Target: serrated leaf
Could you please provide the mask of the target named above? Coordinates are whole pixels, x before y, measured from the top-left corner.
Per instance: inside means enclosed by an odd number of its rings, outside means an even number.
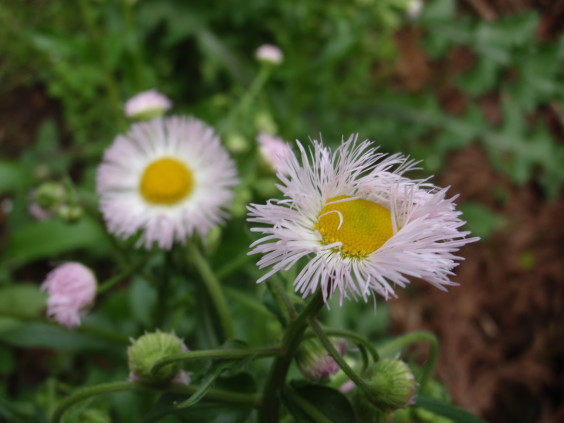
[[[484,420],[459,407],[441,400],[429,397],[418,395],[415,400],[415,406],[422,408],[440,416],[446,417],[452,419],[458,423],[489,423]]]

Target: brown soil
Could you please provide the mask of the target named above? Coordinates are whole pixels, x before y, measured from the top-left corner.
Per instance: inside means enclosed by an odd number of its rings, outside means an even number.
[[[395,328],[401,332],[424,329],[434,332],[441,341],[441,352],[437,375],[447,386],[455,402],[494,423],[564,422],[564,326],[562,322],[564,306],[564,263],[561,252],[564,248],[564,226],[560,223],[564,212],[564,200],[547,203],[533,186],[515,188],[489,166],[485,153],[477,145],[452,155],[440,181],[441,185],[452,185],[452,193],[461,192],[460,202],[472,200],[488,205],[506,217],[508,223],[487,241],[469,245],[461,253],[466,259],[457,270],[456,281],[462,285],[445,293],[419,283],[410,297],[403,295],[392,307]],[[491,187],[503,187],[509,194],[503,205],[494,198]]]

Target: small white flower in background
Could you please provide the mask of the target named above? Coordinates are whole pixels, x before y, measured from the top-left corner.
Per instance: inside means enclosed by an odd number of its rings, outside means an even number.
[[[276,65],[280,64],[283,60],[283,54],[279,47],[272,45],[268,44],[264,44],[259,47],[256,51],[255,56],[259,61]]]
[[[48,295],[47,306],[47,315],[61,324],[71,328],[80,324],[81,315],[85,313],[94,301],[97,289],[97,282],[95,276],[91,270],[82,264],[75,262],[69,262],[58,266],[48,274],[46,279],[42,284],[41,289],[47,291]]]
[[[424,4],[422,0],[410,0],[407,7],[407,15],[411,20],[415,20],[419,18],[423,10]]]
[[[288,176],[278,173],[283,200],[269,200],[265,205],[250,204],[248,221],[263,225],[250,229],[265,235],[252,244],[250,254],[263,254],[257,265],[261,268],[272,267],[258,282],[263,281],[280,270],[288,270],[305,257],[309,259],[294,281],[294,289],[305,297],[321,289],[325,302],[338,290],[341,299],[362,297],[365,301],[376,292],[386,299],[396,295],[393,285],[406,286],[410,277],[420,278],[445,291],[445,286],[458,284],[449,281],[460,258],[454,254],[461,247],[480,238],[466,238],[469,232],[458,230],[466,223],[458,218],[461,213],[455,210],[454,198],[446,199],[446,189],[441,189],[424,180],[412,180],[403,176],[405,172],[415,169],[416,163],[401,154],[387,155],[379,152],[371,141],[357,142],[357,136],[352,136],[334,151],[315,140],[311,149],[306,150],[300,143],[301,163],[294,154],[283,160]]]
[[[289,144],[282,139],[268,134],[264,132],[260,132],[257,137],[257,141],[259,144],[259,151],[263,159],[276,171],[286,174],[285,160],[286,160],[293,155],[292,149]]]
[[[175,116],[167,118],[157,118],[151,121],[133,124],[127,134],[118,136],[107,150],[97,172],[97,191],[100,196],[100,206],[109,232],[124,239],[128,238],[141,231],[137,246],[144,245],[148,250],[156,242],[161,249],[171,249],[174,241],[183,243],[196,232],[205,237],[210,229],[223,222],[227,215],[225,209],[229,208],[233,195],[232,188],[238,181],[235,165],[212,128],[196,118]]]
[[[126,116],[135,120],[149,120],[155,117],[163,115],[168,110],[172,107],[172,102],[165,96],[155,90],[147,90],[149,91],[142,92],[136,95],[127,101],[124,108]]]

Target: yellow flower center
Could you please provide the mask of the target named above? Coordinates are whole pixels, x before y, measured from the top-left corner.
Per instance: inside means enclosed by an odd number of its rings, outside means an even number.
[[[143,174],[140,184],[140,191],[146,201],[159,205],[172,205],[177,203],[190,194],[193,188],[193,175],[190,169],[184,163],[172,158],[161,158],[148,165]]]
[[[346,256],[363,257],[368,255],[382,246],[393,234],[391,214],[389,210],[371,201],[360,199],[347,200],[351,196],[336,196],[328,200],[320,215],[319,221],[315,227],[320,233],[325,244],[341,242],[340,252]]]

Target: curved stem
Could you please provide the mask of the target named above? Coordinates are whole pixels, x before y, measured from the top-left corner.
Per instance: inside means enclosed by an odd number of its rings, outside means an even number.
[[[207,350],[191,351],[169,355],[164,358],[157,361],[152,367],[151,372],[155,373],[164,366],[172,363],[181,362],[186,362],[202,360],[221,359],[238,359],[253,356],[253,358],[262,358],[271,357],[279,355],[283,352],[281,348],[266,348],[262,349],[219,349]]]
[[[379,354],[376,348],[366,339],[360,335],[354,332],[346,330],[341,329],[323,328],[324,333],[328,336],[335,337],[339,337],[349,339],[357,344],[362,346],[366,348],[372,357],[375,362],[379,360]]]
[[[234,338],[234,330],[229,311],[220,283],[213,272],[209,264],[205,259],[197,247],[192,243],[188,241],[187,248],[190,259],[198,270],[207,288],[213,303],[219,316],[225,336],[228,338]]]
[[[336,349],[318,322],[314,318],[310,318],[309,324],[327,351],[343,371],[349,378],[351,380],[370,397],[372,396],[369,386],[367,384],[348,364]]]
[[[439,349],[439,343],[437,337],[432,333],[424,331],[417,331],[399,337],[391,341],[380,348],[378,348],[380,355],[389,355],[399,351],[410,344],[418,342],[428,342],[430,346],[429,358],[423,369],[423,371],[420,382],[420,388],[424,388],[426,384],[432,377],[437,361]]]
[[[297,349],[307,326],[308,319],[312,316],[316,316],[324,305],[322,292],[318,291],[298,316],[287,326],[282,342],[283,353],[277,357],[273,363],[264,388],[262,404],[259,410],[258,419],[259,423],[271,423],[279,421],[280,401],[280,393],[285,384],[286,376]]]
[[[135,382],[123,381],[118,381],[81,389],[63,400],[54,411],[51,423],[59,423],[64,413],[76,403],[85,399],[95,396],[108,393],[127,391],[146,392],[151,393],[165,391],[190,395],[196,392],[200,386],[192,385],[171,385],[161,389]],[[255,406],[259,405],[260,399],[254,394],[249,394],[233,393],[221,390],[211,389],[206,393],[206,397],[210,399],[233,404],[246,404]]]

